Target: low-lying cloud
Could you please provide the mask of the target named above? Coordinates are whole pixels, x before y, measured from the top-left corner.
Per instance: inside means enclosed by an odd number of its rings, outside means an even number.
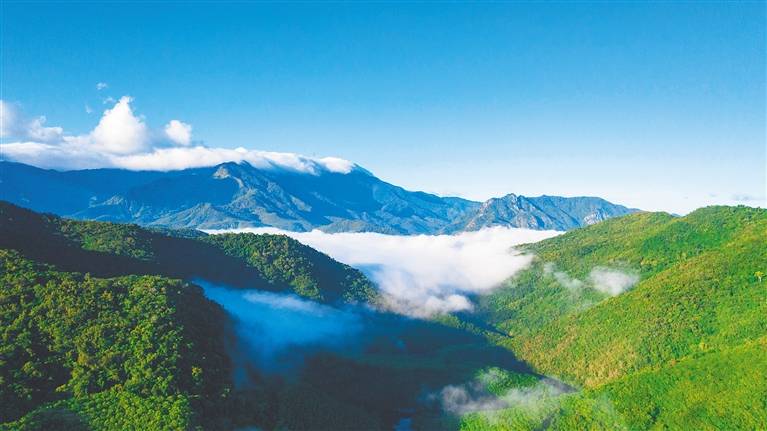
[[[636,272],[598,266],[593,268],[588,275],[588,283],[571,276],[565,272],[557,269],[554,264],[549,262],[544,265],[544,273],[553,276],[558,283],[569,291],[574,294],[580,294],[585,287],[588,286],[598,291],[611,296],[617,296],[629,290],[638,282],[640,277]]]
[[[200,280],[193,281],[202,287],[207,297],[220,305],[233,317],[234,329],[240,344],[237,349],[250,360],[255,360],[260,367],[266,369],[275,368],[275,364],[289,365],[287,359],[294,361],[301,355],[296,355],[296,350],[323,349],[338,349],[352,343],[363,328],[362,316],[351,310],[339,309],[297,297],[291,294],[282,294],[253,290],[232,289]]]
[[[616,296],[632,288],[639,280],[639,274],[633,273],[602,267],[596,267],[590,272],[589,277],[594,288],[599,291],[607,294],[611,296]]]
[[[401,236],[372,233],[356,233],[292,232],[269,228],[239,229],[235,232],[274,233],[285,234],[342,262],[360,269],[378,285],[390,308],[394,311],[411,316],[424,317],[442,313],[471,310],[473,306],[469,296],[488,292],[509,277],[530,264],[532,256],[519,253],[512,248],[518,244],[534,242],[557,235],[557,231],[544,231],[499,227],[495,227],[473,232],[467,232],[454,235],[431,235]],[[215,233],[224,231],[209,231]]]
[[[551,379],[543,379],[531,385],[510,388],[500,394],[492,394],[487,388],[499,377],[494,369],[490,369],[471,382],[460,385],[450,385],[443,388],[439,393],[437,397],[444,411],[460,416],[478,412],[489,413],[512,407],[533,411],[544,407],[559,395],[565,392],[564,385]]]
[[[47,126],[45,116],[27,118],[16,105],[0,100],[0,150],[3,159],[33,165],[38,167],[64,170],[98,168],[120,168],[132,170],[153,170],[164,171],[209,166],[227,162],[247,162],[261,169],[283,169],[316,175],[322,172],[349,173],[357,166],[346,160],[334,157],[316,158],[290,153],[267,152],[240,148],[233,149],[209,147],[193,139],[193,126],[177,119],[172,119],[159,129],[150,128],[144,117],[135,113],[132,105],[133,99],[129,96],[124,96],[117,100],[107,98],[104,102],[114,106],[105,110],[93,130],[84,134],[67,134],[62,127]]]

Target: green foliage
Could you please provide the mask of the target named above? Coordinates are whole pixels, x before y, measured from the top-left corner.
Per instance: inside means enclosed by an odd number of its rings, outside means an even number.
[[[101,393],[58,401],[37,409],[15,422],[0,425],[0,430],[5,431],[25,430],[30,431],[37,430],[42,431],[59,429],[74,430],[113,430],[117,431],[128,430],[186,430],[194,427],[192,409],[187,396],[155,396],[143,397],[127,391],[109,390]]]
[[[736,346],[767,334],[767,305],[765,288],[753,277],[753,270],[767,262],[767,249],[764,242],[767,237],[767,210],[717,208],[701,210],[650,233],[649,239],[642,241],[635,262],[641,261],[641,256],[656,256],[651,260],[656,263],[652,272],[646,271],[644,277],[633,290],[599,303],[581,312],[569,314],[543,326],[532,335],[512,341],[516,352],[536,365],[542,371],[560,376],[570,381],[591,386],[603,383],[647,367],[656,367],[695,353]],[[681,252],[680,237],[692,244],[689,253]],[[624,257],[631,254],[625,250],[621,253]],[[623,232],[622,237],[629,236],[632,232]],[[597,261],[595,265],[609,262]]]
[[[216,406],[228,391],[229,362],[225,355],[222,337],[224,320],[223,310],[203,297],[201,289],[178,281],[156,276],[132,276],[104,279],[56,271],[23,258],[16,251],[0,250],[0,338],[0,422],[17,419],[24,413],[44,404],[68,398],[80,400],[108,390],[129,392],[137,397],[182,397],[202,406]],[[54,404],[34,417],[68,420],[69,414],[58,414],[62,409],[77,410],[70,404]],[[101,406],[100,397],[91,401]]]
[[[660,369],[643,371],[617,380],[572,398],[563,404],[552,425],[554,429],[572,429],[584,423],[593,422],[598,418],[593,412],[593,406],[601,404],[603,413],[612,413],[607,423],[618,424],[627,429],[689,429],[710,430],[733,429],[763,429],[767,423],[767,410],[764,405],[767,397],[767,337],[732,348],[688,357]]]
[[[480,316],[506,337],[490,331],[488,337],[513,350],[540,371],[586,387],[581,393],[558,396],[556,409],[544,424],[553,429],[763,429],[767,427],[767,361],[765,343],[767,332],[767,290],[757,274],[767,268],[767,210],[742,207],[708,207],[679,218],[664,214],[642,213],[613,219],[524,247],[536,256],[535,263],[494,293],[482,299]],[[642,277],[632,289],[613,298],[591,289],[589,273],[598,266],[637,272]],[[463,429],[535,429],[544,423],[529,426],[514,416],[489,426],[485,416],[475,414],[464,418]]]
[[[238,257],[259,270],[268,281],[275,284],[287,284],[299,295],[316,300],[323,300],[341,298],[349,302],[362,302],[375,301],[377,294],[373,286],[358,270],[337,262],[329,257],[285,235],[224,234],[205,237],[203,241],[213,245],[228,255]]]
[[[373,285],[362,273],[294,240],[282,235],[231,234],[211,236],[198,232],[147,229],[134,225],[70,220],[48,215],[41,215],[0,201],[0,248],[16,249],[31,259],[52,264],[64,271],[88,272],[101,277],[109,277],[133,274],[154,274],[189,280],[199,278],[235,287],[282,291],[288,290],[309,298],[323,301],[374,302],[378,300],[378,295]]]

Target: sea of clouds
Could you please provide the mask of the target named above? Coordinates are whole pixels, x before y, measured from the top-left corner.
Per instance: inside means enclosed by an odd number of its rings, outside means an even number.
[[[327,233],[316,230],[311,232],[292,232],[269,228],[253,228],[233,230],[237,232],[270,233],[285,234],[342,262],[360,269],[378,285],[392,311],[415,317],[427,317],[435,314],[471,310],[473,306],[470,296],[488,292],[531,263],[533,256],[515,251],[514,245],[535,242],[561,234],[555,231],[543,231],[502,227],[492,227],[473,232],[466,232],[454,235],[424,235],[402,236],[373,233]],[[207,231],[211,233],[234,232],[228,231]]]

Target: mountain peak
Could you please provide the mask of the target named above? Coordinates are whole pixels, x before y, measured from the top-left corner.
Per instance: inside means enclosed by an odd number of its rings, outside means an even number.
[[[79,218],[184,228],[224,228],[236,226],[271,226],[287,230],[370,231],[394,234],[435,234],[479,229],[490,226],[505,226],[538,229],[568,230],[634,211],[595,198],[526,197],[512,193],[480,203],[458,198],[445,198],[421,192],[412,192],[383,181],[357,165],[340,159],[278,158],[274,162],[264,165],[245,160],[224,162],[214,166],[172,171],[130,171],[115,169],[99,169],[84,171],[48,171],[24,165],[8,164],[2,171],[3,192],[2,199],[37,210]]]

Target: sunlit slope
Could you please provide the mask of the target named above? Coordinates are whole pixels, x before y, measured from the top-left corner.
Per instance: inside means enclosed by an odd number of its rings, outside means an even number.
[[[767,334],[767,266],[767,211],[744,207],[707,207],[683,217],[649,213],[630,215],[571,232],[527,247],[537,258],[535,264],[482,301],[481,315],[499,331],[491,336],[544,373],[558,377],[586,390],[560,399],[561,406],[547,424],[560,429],[613,428],[643,429],[655,427],[710,429],[757,428],[767,427],[767,359],[764,345]],[[637,276],[638,282],[614,297],[596,290],[592,274],[597,267]]]
[[[739,346],[706,353],[690,355],[677,362],[667,364],[658,369],[647,369],[563,400],[560,409],[554,413],[550,429],[565,430],[590,428],[615,429],[675,429],[716,430],[763,429],[767,423],[767,371],[767,338],[763,337],[758,340],[747,342]]]
[[[588,229],[543,242],[531,248],[544,261],[549,259],[562,269],[572,269],[572,277],[584,277],[590,267],[605,266],[631,269],[638,267],[642,278],[632,290],[611,298],[607,298],[580,312],[574,312],[544,325],[533,334],[512,342],[519,354],[532,362],[543,371],[556,374],[570,381],[592,386],[649,366],[656,366],[695,353],[736,346],[767,334],[767,280],[760,282],[755,273],[767,267],[767,210],[719,207],[700,210],[686,217],[664,221],[660,216],[655,224],[637,223],[633,219],[653,218],[652,215],[631,216]],[[589,235],[603,235],[602,242],[590,252]],[[623,225],[621,230],[611,225]]]

